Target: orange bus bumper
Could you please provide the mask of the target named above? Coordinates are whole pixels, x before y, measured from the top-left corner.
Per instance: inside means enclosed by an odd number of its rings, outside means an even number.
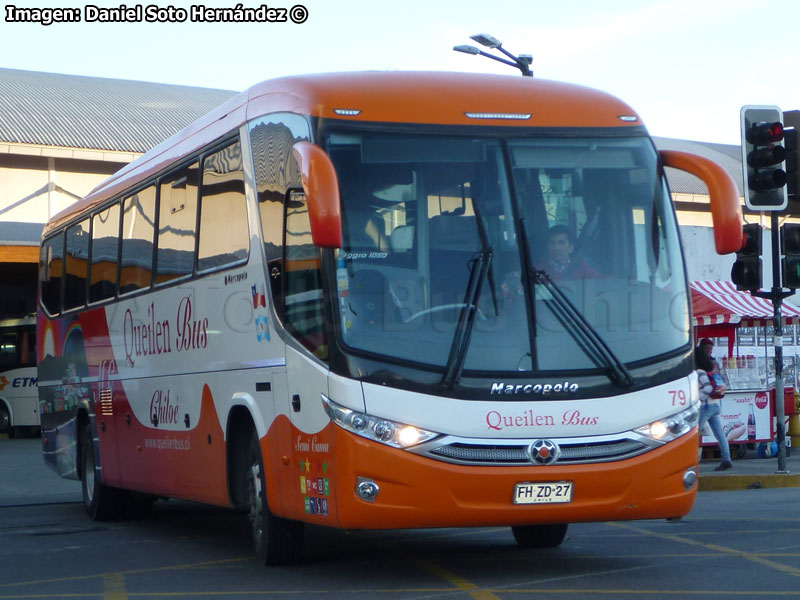
[[[563,523],[679,517],[689,513],[696,497],[697,483],[687,490],[684,484],[684,475],[689,468],[696,470],[698,459],[698,440],[696,431],[660,448],[627,460],[573,466],[481,467],[454,465],[391,448],[364,439],[333,426],[336,469],[335,483],[338,526],[348,529],[373,529],[518,525],[542,523]],[[566,480],[574,482],[572,502],[563,504],[514,505],[512,499],[515,484],[522,482],[551,482]],[[372,479],[381,491],[372,502],[359,498],[355,491],[359,477]]]

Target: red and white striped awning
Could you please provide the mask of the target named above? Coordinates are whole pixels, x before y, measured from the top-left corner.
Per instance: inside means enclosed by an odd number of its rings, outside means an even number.
[[[728,281],[694,281],[690,283],[693,312],[693,325],[698,326],[721,324],[732,324],[746,326],[768,325],[772,323],[773,315],[773,305],[770,300],[753,296],[749,293],[738,291],[733,283]],[[784,320],[787,324],[800,323],[800,309],[791,304],[784,302],[781,309]]]

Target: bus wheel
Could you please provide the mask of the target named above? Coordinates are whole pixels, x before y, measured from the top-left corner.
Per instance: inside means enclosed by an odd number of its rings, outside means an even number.
[[[108,520],[118,515],[119,502],[117,490],[102,484],[97,477],[96,469],[94,444],[90,427],[86,426],[82,431],[80,437],[81,475],[83,501],[85,509],[90,518],[97,521]]]
[[[0,433],[11,433],[11,423],[10,414],[7,407],[2,403],[0,403]]]
[[[267,498],[262,453],[257,434],[254,430],[250,441],[248,467],[246,476],[249,506],[249,518],[255,551],[260,560],[267,565],[288,564],[298,559],[302,551],[303,537],[303,523],[276,517],[269,509]]]
[[[563,541],[567,532],[568,524],[543,524],[545,525],[513,526],[511,528],[514,538],[519,546],[527,548],[553,548],[559,546]]]

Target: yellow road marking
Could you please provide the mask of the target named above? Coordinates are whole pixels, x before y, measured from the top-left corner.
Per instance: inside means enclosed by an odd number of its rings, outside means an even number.
[[[125,582],[125,575],[122,573],[111,573],[103,576],[103,600],[128,600],[128,597]]]
[[[479,586],[469,581],[464,578],[441,567],[432,561],[428,560],[424,560],[408,554],[402,554],[408,561],[454,585],[459,590],[469,593],[470,597],[476,600],[501,600],[490,591],[485,589],[480,589]]]
[[[33,580],[10,583],[0,583],[0,588],[5,588],[19,586],[36,585],[40,584],[87,580],[107,577],[113,575],[122,575],[122,576],[163,571],[190,569],[221,565],[234,562],[240,562],[252,560],[248,557],[246,558],[235,558],[212,561],[205,561],[194,563],[142,569],[122,571],[111,573],[100,573],[67,577]]]
[[[709,544],[684,537],[676,535],[660,533],[618,522],[608,522],[609,526],[615,527],[632,531],[648,536],[669,540],[693,546],[697,546],[723,554],[734,556],[769,567],[788,574],[796,576],[800,576],[800,569],[793,567],[764,558],[761,555],[715,544]]]

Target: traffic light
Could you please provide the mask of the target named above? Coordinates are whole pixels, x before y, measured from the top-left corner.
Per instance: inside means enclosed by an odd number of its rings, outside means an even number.
[[[800,171],[800,153],[798,153],[798,129],[784,129],[784,142],[786,150],[786,159],[785,159],[787,178],[787,193],[789,198],[793,199],[800,199],[800,189],[798,189],[798,174]]]
[[[785,167],[786,150],[783,143],[784,135],[783,116],[781,110],[775,106],[749,106],[742,106],[741,113],[742,150],[745,202],[749,209],[759,211],[771,211],[784,210],[788,202],[786,186],[787,178]]]
[[[761,242],[761,226],[757,224],[744,224],[743,229],[743,243],[741,249],[735,253],[737,257],[731,271],[731,279],[739,291],[755,291],[761,288],[762,273],[761,254],[762,247]]]
[[[782,262],[782,285],[787,288],[794,289],[800,288],[800,224],[796,223],[785,223],[781,228],[781,250],[784,255]]]
[[[800,177],[800,153],[798,150],[798,133],[800,130],[800,110],[791,110],[783,112],[784,132],[784,145],[786,149],[786,156],[785,160],[787,176],[787,193],[790,200],[800,200],[800,186],[798,180]]]

